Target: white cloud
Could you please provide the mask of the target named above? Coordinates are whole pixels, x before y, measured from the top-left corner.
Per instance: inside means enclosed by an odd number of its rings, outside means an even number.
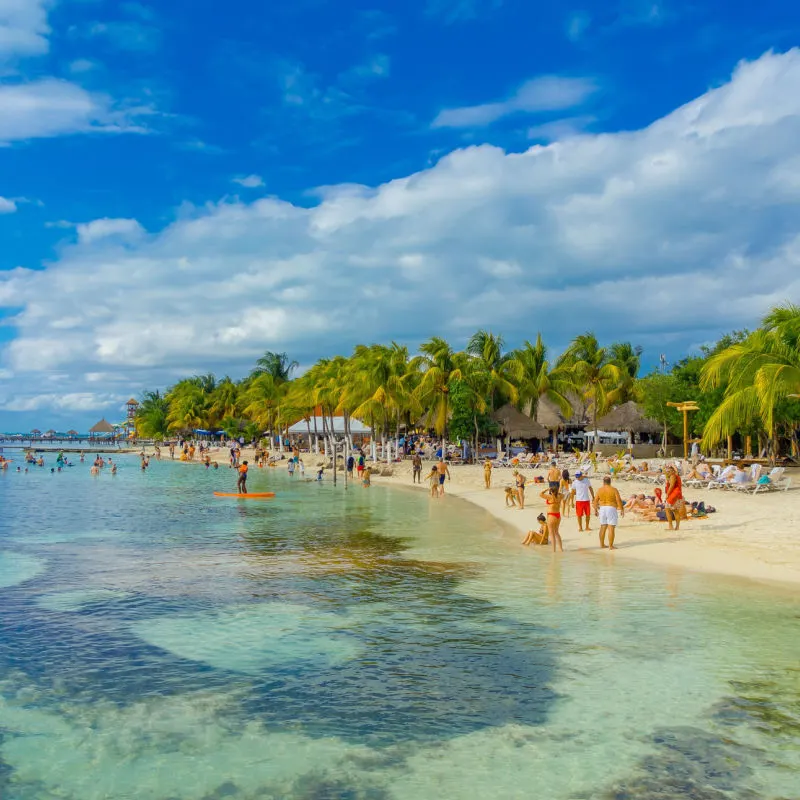
[[[539,141],[550,142],[564,139],[584,133],[589,126],[596,121],[594,117],[586,115],[587,116],[578,116],[555,120],[529,128],[527,132],[528,139]]]
[[[76,59],[69,64],[69,71],[74,74],[80,74],[92,71],[98,67],[97,63],[89,59]]]
[[[0,195],[0,214],[8,214],[13,213],[17,211],[17,204],[13,200],[5,198]]]
[[[144,108],[117,108],[107,95],[88,92],[76,84],[52,78],[46,78],[34,82],[14,84],[0,84],[0,143],[33,138],[41,138],[83,132],[143,132],[141,119],[152,111]]]
[[[120,219],[104,218],[77,225],[78,241],[83,244],[89,244],[99,240],[114,237],[118,239],[137,239],[144,235],[145,231],[139,222],[133,219]]]
[[[47,9],[51,4],[50,0],[0,0],[0,62],[12,58],[34,56],[45,54],[49,47],[47,37],[50,31],[47,21]]]
[[[508,115],[523,112],[536,112],[562,110],[580,105],[597,89],[594,82],[585,78],[573,78],[558,76],[542,76],[526,82],[510,97],[503,101],[443,110],[437,115],[432,124],[433,128],[444,127],[475,127],[488,125]]]
[[[106,409],[111,407],[118,406],[124,402],[123,395],[113,395],[82,392],[64,394],[46,393],[29,396],[16,396],[0,401],[0,409],[7,411],[22,412],[38,411],[44,409],[52,409],[62,411],[83,412]]]
[[[181,209],[178,219],[159,232],[144,233],[135,221],[99,220],[43,270],[18,269],[0,274],[0,305],[15,309],[16,338],[5,345],[0,362],[33,397],[54,394],[48,375],[70,376],[58,383],[64,394],[83,395],[100,388],[129,395],[207,369],[241,376],[265,349],[285,350],[305,364],[323,355],[348,352],[355,342],[398,340],[411,344],[434,333],[450,337],[457,346],[478,326],[500,331],[512,345],[540,330],[556,348],[582,329],[595,329],[601,338],[629,338],[657,353],[670,341],[671,354],[732,327],[752,326],[769,306],[800,295],[800,70],[800,49],[740,65],[730,81],[641,130],[579,136],[512,155],[492,146],[468,147],[441,158],[433,168],[374,187],[343,185],[322,189],[318,206],[307,208],[273,198]],[[114,383],[113,375],[124,376],[130,383]]]
[[[252,173],[251,175],[242,177],[237,177],[233,179],[233,182],[238,184],[245,188],[259,188],[264,186],[264,182],[262,177]]]

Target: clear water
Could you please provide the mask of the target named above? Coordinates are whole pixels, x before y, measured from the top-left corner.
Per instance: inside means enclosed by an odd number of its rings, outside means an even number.
[[[653,570],[586,555],[522,549],[517,536],[474,507],[456,500],[430,503],[424,494],[375,486],[368,490],[290,481],[283,470],[254,473],[250,490],[274,489],[279,495],[271,502],[214,499],[213,489],[232,489],[232,473],[161,462],[143,475],[131,460],[117,474],[90,478],[87,465],[53,475],[46,471],[0,473],[0,796],[5,800],[352,798],[551,798],[748,800],[800,798],[800,602],[797,594],[674,571]]]

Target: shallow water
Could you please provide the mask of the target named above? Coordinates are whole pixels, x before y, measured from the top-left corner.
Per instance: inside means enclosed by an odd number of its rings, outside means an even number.
[[[277,490],[274,501],[213,499],[213,489],[231,489],[232,473],[155,461],[146,475],[124,459],[119,474],[91,478],[86,465],[53,475],[46,471],[0,473],[0,793],[7,800],[130,798],[465,798],[642,799],[797,798],[800,794],[800,604],[796,593],[685,573],[632,566],[596,556],[520,549],[517,536],[476,508],[454,499],[431,503],[423,493],[374,486],[369,490],[289,480],[283,470],[254,471],[250,490]]]

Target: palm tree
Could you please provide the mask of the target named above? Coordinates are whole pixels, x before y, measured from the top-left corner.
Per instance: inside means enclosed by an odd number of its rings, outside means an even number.
[[[526,339],[521,348],[514,351],[512,355],[518,367],[518,407],[532,418],[536,420],[540,398],[546,397],[556,404],[566,418],[572,415],[573,409],[569,399],[569,393],[577,391],[570,370],[560,367],[551,368],[546,347],[539,332],[534,345]]]
[[[621,383],[619,387],[619,392],[616,402],[620,404],[632,399],[635,384],[638,376],[643,349],[640,345],[635,347],[628,342],[617,342],[610,345],[610,361],[619,367],[621,374]]]
[[[489,405],[492,410],[499,404],[498,399],[504,399],[516,404],[518,400],[518,391],[516,383],[519,378],[521,370],[512,355],[503,352],[504,342],[502,337],[481,329],[476,332],[470,339],[465,352],[475,360],[477,368],[485,374],[486,392],[484,396],[489,398]]]
[[[299,367],[298,361],[290,360],[286,353],[276,353],[268,350],[264,355],[257,360],[256,365],[251,374],[255,376],[265,373],[270,374],[276,381],[283,382],[290,381],[292,373]]]
[[[788,398],[800,394],[800,306],[791,304],[774,308],[763,320],[762,327],[745,339],[710,357],[703,367],[700,384],[703,391],[725,386],[724,399],[711,416],[706,424],[703,435],[704,445],[710,446],[741,429],[760,422],[773,444],[773,452],[777,452],[777,424],[779,420],[779,405]]]
[[[211,393],[210,398],[210,410],[213,416],[214,424],[219,420],[228,417],[236,417],[239,406],[239,386],[227,376],[219,382]]]
[[[202,379],[196,378],[190,378],[181,381],[169,390],[167,397],[169,405],[168,419],[170,430],[187,432],[205,426],[209,413],[209,396],[204,392]]]
[[[591,402],[593,419],[594,447],[599,443],[597,416],[615,402],[618,396],[622,375],[620,367],[611,361],[610,349],[600,347],[596,337],[591,331],[576,337],[559,360],[558,365],[569,372],[575,385],[583,395],[586,400]]]
[[[393,342],[391,346],[373,345],[369,347],[357,346],[351,359],[346,384],[343,388],[342,405],[351,406],[354,417],[371,420],[374,436],[374,423],[376,419],[380,422],[384,457],[387,457],[386,435],[393,426],[396,441],[399,436],[401,420],[405,412],[417,406],[408,380],[409,370],[409,356],[407,348]]]
[[[443,436],[443,455],[445,455],[447,426],[449,411],[449,391],[453,382],[462,379],[463,375],[459,362],[459,356],[444,338],[434,336],[420,346],[420,355],[413,359],[409,368],[420,373],[420,379],[415,393],[422,409],[427,409],[429,418],[433,421],[434,430]]]
[[[272,433],[276,424],[278,407],[282,394],[282,386],[271,374],[264,372],[250,380],[243,396],[243,413],[250,420],[258,424],[262,431],[268,430]]]
[[[137,433],[140,437],[162,440],[169,435],[169,425],[168,420],[169,404],[166,398],[157,391],[146,391],[143,395],[134,420]]]

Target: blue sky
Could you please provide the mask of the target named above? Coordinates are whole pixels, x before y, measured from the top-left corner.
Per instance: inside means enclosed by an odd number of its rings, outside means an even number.
[[[592,327],[605,339],[626,338],[643,345],[650,363],[663,351],[673,360],[729,328],[753,325],[770,305],[800,295],[800,159],[800,6],[774,0],[751,3],[648,0],[535,4],[518,0],[218,2],[108,2],[104,0],[0,0],[0,430],[88,426],[103,414],[114,419],[128,396],[207,369],[240,377],[263,349],[285,350],[305,364],[365,341],[397,339],[413,346],[433,333],[461,342],[478,326],[502,332],[512,347],[542,329],[555,354],[572,335]]]

